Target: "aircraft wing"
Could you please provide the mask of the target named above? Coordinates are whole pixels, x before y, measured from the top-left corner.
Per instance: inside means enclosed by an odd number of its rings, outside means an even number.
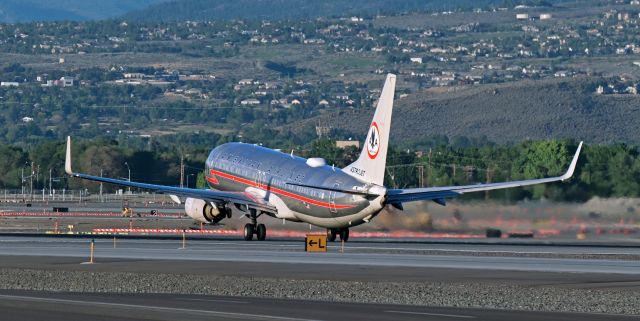
[[[496,183],[478,184],[462,186],[435,187],[425,188],[399,189],[388,189],[386,203],[392,205],[401,206],[400,204],[406,202],[426,200],[433,200],[443,204],[445,199],[455,197],[465,193],[502,189],[525,186],[554,182],[559,181],[564,181],[572,177],[575,170],[578,159],[583,144],[581,141],[566,173],[561,176],[537,179],[515,181]]]
[[[135,182],[124,180],[102,177],[79,173],[73,173],[71,166],[71,140],[69,136],[67,142],[65,165],[65,172],[70,176],[93,181],[123,186],[143,189],[159,193],[173,195],[186,198],[190,197],[212,202],[223,203],[229,203],[243,205],[260,210],[268,211],[273,213],[277,212],[276,207],[264,200],[256,197],[248,193],[242,192],[228,192],[200,189],[184,188],[161,185]]]

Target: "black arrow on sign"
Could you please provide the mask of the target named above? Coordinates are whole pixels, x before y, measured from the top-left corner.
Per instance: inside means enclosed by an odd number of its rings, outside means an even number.
[[[310,247],[311,246],[318,244],[317,242],[313,241],[313,239],[311,239],[311,241],[310,239],[308,243]]]

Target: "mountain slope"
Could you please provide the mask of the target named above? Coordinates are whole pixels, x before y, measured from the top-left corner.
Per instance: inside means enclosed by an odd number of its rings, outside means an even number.
[[[608,143],[615,142],[640,143],[640,133],[636,127],[640,122],[640,95],[593,95],[593,80],[585,79],[534,81],[472,87],[451,93],[419,93],[397,100],[392,122],[391,141],[418,141],[428,136],[445,135],[449,137],[462,136],[478,138],[484,136],[497,143],[519,142],[528,139],[571,138],[592,143]],[[365,110],[332,112],[289,127],[294,131],[304,131],[305,127],[325,124],[352,134],[357,138],[365,134],[373,112],[372,108]]]
[[[106,1],[90,0],[2,0],[0,3],[0,22],[7,22],[11,23],[18,22],[41,21],[68,20],[89,20],[110,18],[120,16],[133,10],[138,10],[146,7],[152,4],[156,4],[166,0],[110,0]]]

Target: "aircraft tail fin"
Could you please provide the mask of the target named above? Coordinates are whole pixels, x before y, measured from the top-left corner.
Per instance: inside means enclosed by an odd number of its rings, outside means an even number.
[[[73,175],[72,167],[71,162],[71,136],[68,136],[67,139],[66,149],[65,166],[65,172],[69,175]]]
[[[352,176],[367,182],[382,186],[384,182],[385,169],[393,105],[395,91],[396,75],[392,74],[388,74],[377,105],[376,110],[360,155],[357,161],[356,161],[342,170]]]

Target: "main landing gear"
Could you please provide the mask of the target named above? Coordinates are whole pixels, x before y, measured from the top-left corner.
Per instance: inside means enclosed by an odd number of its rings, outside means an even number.
[[[348,241],[349,237],[349,229],[347,228],[343,228],[339,229],[327,229],[327,240],[331,242],[335,241],[337,236],[339,235],[340,236],[340,240],[345,242]]]
[[[248,241],[252,240],[255,233],[257,240],[261,241],[265,240],[266,236],[266,226],[263,224],[257,224],[257,216],[258,218],[257,210],[251,209],[248,211],[250,212],[249,216],[251,220],[251,223],[247,223],[244,228],[244,239]]]

